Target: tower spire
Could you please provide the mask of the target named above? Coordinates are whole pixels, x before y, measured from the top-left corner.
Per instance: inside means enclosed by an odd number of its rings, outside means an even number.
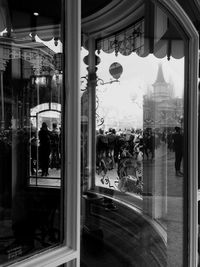
[[[166,83],[163,72],[162,65],[163,64],[159,63],[158,68],[157,77],[155,83]]]

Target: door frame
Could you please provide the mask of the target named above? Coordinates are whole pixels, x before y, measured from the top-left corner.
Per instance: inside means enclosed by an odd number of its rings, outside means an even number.
[[[187,91],[185,95],[189,99],[185,99],[185,103],[184,112],[186,115],[185,125],[186,123],[188,128],[187,141],[188,141],[186,150],[188,154],[187,157],[188,160],[187,165],[187,184],[185,184],[184,197],[184,207],[188,209],[184,211],[184,224],[188,224],[184,228],[184,234],[186,234],[184,241],[184,260],[185,266],[198,266],[198,203],[197,199],[198,187],[198,139],[198,77],[199,59],[198,55],[199,45],[199,36],[195,27],[189,17],[176,0],[155,0],[161,5],[171,14],[180,25],[185,32],[188,39],[188,48],[186,56],[186,61],[188,73],[185,73],[185,86]]]
[[[61,192],[63,204],[61,208],[63,215],[63,243],[57,247],[49,249],[43,252],[39,252],[23,260],[22,260],[9,265],[13,267],[35,267],[46,266],[50,267],[57,266],[64,264],[68,267],[76,266],[80,266],[80,120],[80,59],[81,37],[81,0],[62,0],[62,29],[61,36],[63,43],[63,86],[64,90],[62,100],[62,151],[62,164],[63,168],[62,175],[63,180],[62,185],[63,188]]]

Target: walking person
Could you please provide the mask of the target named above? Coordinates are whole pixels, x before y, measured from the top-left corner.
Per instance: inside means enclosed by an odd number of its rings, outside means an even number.
[[[57,126],[57,125],[58,124],[54,123],[53,122],[52,127],[53,128],[50,134],[51,148],[51,159],[50,166],[51,170],[53,168],[59,169],[59,132]]]
[[[181,163],[183,155],[183,135],[181,133],[181,128],[179,127],[175,127],[175,134],[174,132],[172,139],[173,137],[173,144],[175,155],[175,166],[176,176],[183,176],[183,174],[180,169],[181,165]]]
[[[40,165],[42,172],[41,176],[45,176],[49,175],[48,171],[49,165],[49,158],[51,150],[50,141],[50,133],[48,129],[47,125],[44,121],[42,124],[42,126],[39,132],[39,139],[40,143],[39,150],[39,159]]]

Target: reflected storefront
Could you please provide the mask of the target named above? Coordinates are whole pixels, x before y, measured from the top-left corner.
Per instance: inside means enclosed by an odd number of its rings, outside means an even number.
[[[0,220],[1,228],[0,264],[16,261],[16,259],[23,258],[59,245],[63,241],[61,213],[61,178],[60,174],[61,162],[61,141],[60,136],[62,124],[61,119],[62,110],[61,106],[62,86],[62,66],[61,61],[62,45],[60,41],[61,17],[61,5],[59,0],[55,14],[51,17],[35,3],[34,7],[24,8],[22,1],[0,1],[1,19],[0,47],[1,59],[1,126],[0,141],[1,145],[0,182]],[[46,160],[48,165],[48,172],[44,172]],[[40,10],[40,14],[29,12],[34,8],[35,12]]]
[[[197,170],[198,104],[197,100],[198,50],[198,34],[193,24],[195,18],[199,22],[200,7],[195,0],[181,7],[177,1],[168,0],[105,0],[97,1],[87,0],[49,1],[1,0],[0,5],[0,186],[0,266],[30,266],[109,267],[113,265],[121,267],[147,267],[150,263],[153,267],[190,266],[198,266],[197,226]],[[191,9],[196,11],[194,17],[189,13]]]
[[[101,261],[101,266],[108,266],[113,255],[121,255],[116,266],[146,266],[151,262],[152,266],[188,266],[184,252],[187,248],[185,242],[188,238],[185,232],[185,219],[187,207],[185,199],[188,188],[188,138],[189,134],[188,113],[188,103],[186,98],[188,94],[187,80],[189,71],[188,66],[188,38],[178,22],[161,6],[153,1],[138,1],[134,11],[120,27],[111,26],[106,29],[98,25],[91,24],[89,20],[83,20],[83,40],[81,54],[82,63],[81,68],[81,131],[81,162],[82,196],[83,238],[81,246],[82,262],[88,266],[93,266]],[[98,258],[88,263],[94,253]]]

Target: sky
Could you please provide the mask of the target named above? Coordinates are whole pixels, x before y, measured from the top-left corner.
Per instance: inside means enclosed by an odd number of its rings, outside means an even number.
[[[142,107],[143,99],[143,95],[147,93],[148,88],[152,89],[152,85],[156,80],[159,62],[161,63],[165,80],[168,82],[173,83],[174,87],[174,93],[176,97],[182,97],[184,85],[184,58],[180,59],[176,59],[172,58],[168,61],[166,58],[162,59],[157,58],[151,54],[146,57],[139,57],[135,52],[128,56],[124,56],[120,54],[116,57],[114,53],[108,54],[102,51],[99,55],[101,61],[97,68],[97,76],[105,82],[109,82],[113,77],[110,75],[109,70],[110,65],[114,62],[118,62],[123,66],[123,71],[119,79],[119,83],[116,82],[111,84],[99,85],[97,89],[100,104],[99,106],[98,113],[105,118],[105,121],[114,120],[131,121],[133,128],[141,128],[143,121],[143,112]],[[87,74],[86,67],[82,60],[87,53],[87,51],[82,47],[81,54],[81,76],[85,76]]]
[[[58,53],[62,52],[62,42],[61,44],[60,40],[58,40],[58,44],[56,46],[54,43],[54,39],[53,39],[49,41],[45,41],[41,40],[36,34],[35,38],[36,42],[42,43],[48,47],[56,53]]]
[[[156,80],[159,62],[161,63],[165,80],[168,82],[173,83],[175,97],[183,97],[184,81],[184,58],[178,59],[170,58],[169,62],[166,58],[160,59],[151,54],[146,57],[141,57],[134,53],[128,56],[124,56],[119,53],[116,57],[114,52],[110,54],[101,51],[99,55],[101,61],[97,68],[97,76],[105,82],[113,81],[113,78],[109,72],[109,68],[112,63],[117,62],[122,65],[123,69],[119,82],[115,82],[111,84],[102,85],[98,84],[97,93],[99,100],[99,107],[97,111],[99,115],[105,119],[105,123],[108,127],[113,125],[107,125],[112,122],[116,125],[116,121],[122,121],[127,122],[127,125],[131,124],[135,128],[141,128],[143,121],[143,112],[142,107],[143,99],[143,95],[147,93],[148,88],[152,91],[152,85]],[[81,50],[80,71],[81,77],[87,75],[86,65],[83,61],[83,59],[89,52],[82,47]],[[57,46],[54,45],[54,41],[44,42],[36,36],[38,42],[42,42],[57,53],[62,51],[62,45],[60,41]]]

